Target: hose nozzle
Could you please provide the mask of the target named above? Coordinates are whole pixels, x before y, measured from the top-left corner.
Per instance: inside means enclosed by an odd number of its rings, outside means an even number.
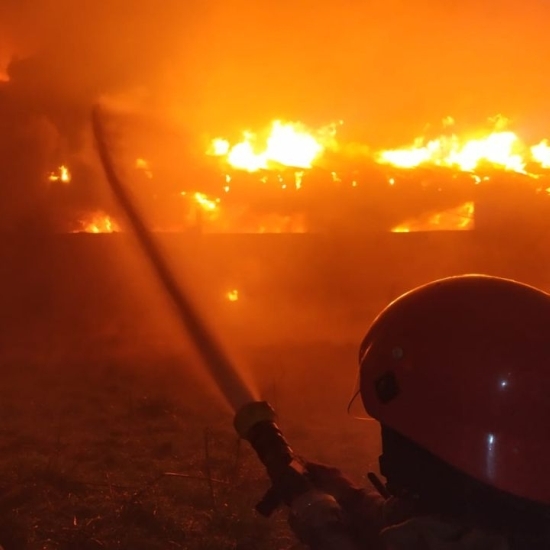
[[[272,482],[272,487],[258,505],[257,510],[263,515],[269,516],[281,502],[290,503],[293,498],[309,489],[310,485],[305,476],[305,468],[302,462],[294,453],[276,423],[276,415],[274,409],[265,401],[251,402],[239,409],[234,419],[234,425],[239,436],[248,441],[265,467]]]
[[[234,419],[234,426],[239,436],[244,439],[248,439],[248,435],[251,429],[256,425],[263,422],[275,423],[276,419],[276,414],[274,410],[267,401],[254,401],[245,405],[238,410]]]

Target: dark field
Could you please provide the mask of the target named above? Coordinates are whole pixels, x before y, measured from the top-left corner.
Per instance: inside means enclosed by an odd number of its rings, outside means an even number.
[[[282,512],[268,520],[255,516],[253,506],[267,488],[266,475],[245,442],[240,446],[232,427],[232,415],[192,351],[158,285],[128,237],[82,235],[43,240],[4,239],[0,269],[2,316],[0,337],[3,381],[0,387],[0,435],[2,474],[0,481],[0,543],[7,549],[284,549],[296,545]],[[438,233],[345,238],[299,237],[165,237],[162,242],[211,323],[261,394],[277,408],[282,427],[295,449],[309,459],[338,465],[360,483],[369,469],[375,469],[379,448],[376,424],[353,419],[345,412],[356,378],[358,344],[371,319],[388,301],[411,287],[444,276],[468,272],[482,272],[516,278],[548,289],[547,235],[532,235],[504,241],[473,233]],[[230,303],[224,294],[238,288],[240,300]]]

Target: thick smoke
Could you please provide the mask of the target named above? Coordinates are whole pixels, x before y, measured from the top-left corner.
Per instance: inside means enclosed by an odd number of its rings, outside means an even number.
[[[189,47],[193,26],[192,21],[201,18],[193,2],[164,2],[161,9],[152,1],[138,3],[126,1],[104,3],[52,0],[32,2],[4,2],[1,32],[0,62],[4,62],[0,86],[0,181],[0,214],[2,229],[30,229],[50,225],[55,216],[51,209],[66,206],[83,209],[96,207],[104,200],[96,190],[98,174],[89,133],[89,118],[91,106],[102,97],[122,97],[143,109],[150,108],[158,101],[161,84],[172,63],[182,64]],[[69,164],[73,177],[69,186],[48,184],[47,175],[61,164]]]
[[[94,188],[93,152],[86,129],[90,106],[101,97],[117,98],[137,111],[150,112],[180,132],[186,131],[198,143],[205,134],[234,134],[247,127],[262,126],[275,117],[298,119],[315,125],[343,119],[347,138],[382,146],[400,144],[420,132],[426,123],[451,115],[457,120],[474,124],[500,111],[523,126],[523,133],[543,134],[548,121],[546,105],[550,82],[543,65],[550,49],[546,34],[550,4],[543,0],[463,2],[384,0],[337,2],[302,1],[203,0],[155,2],[151,0],[121,0],[110,2],[58,0],[2,0],[0,24],[0,136],[1,219],[4,226],[27,226],[51,211],[51,194],[44,182],[45,175],[60,162],[73,161],[74,176],[71,189],[58,192],[83,205],[100,201]]]

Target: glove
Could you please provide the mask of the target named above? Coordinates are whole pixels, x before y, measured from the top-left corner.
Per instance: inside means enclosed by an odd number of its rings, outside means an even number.
[[[308,462],[305,466],[309,478],[317,489],[333,496],[340,505],[344,513],[351,532],[357,540],[361,542],[361,546],[367,548],[376,546],[380,531],[383,527],[386,514],[386,500],[377,492],[364,489],[357,486],[338,469],[334,467],[316,463]]]
[[[353,482],[343,475],[341,471],[334,467],[317,463],[307,462],[305,466],[307,472],[307,476],[317,489],[328,494],[333,496],[343,508],[346,508],[346,504],[353,500],[357,493],[362,491]]]

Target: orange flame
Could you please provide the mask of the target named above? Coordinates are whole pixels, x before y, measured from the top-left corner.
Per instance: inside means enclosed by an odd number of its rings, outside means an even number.
[[[236,289],[234,289],[227,292],[226,295],[227,300],[231,302],[237,302],[239,299],[239,291]]]
[[[473,201],[469,201],[457,207],[420,218],[408,221],[393,228],[391,231],[395,233],[404,233],[422,231],[445,230],[472,230],[474,227],[474,211],[475,207]]]
[[[48,179],[51,182],[61,182],[66,184],[70,182],[72,178],[71,174],[69,170],[65,165],[61,165],[56,171],[49,174]]]
[[[388,164],[401,168],[412,168],[425,164],[454,168],[463,171],[474,171],[479,168],[482,163],[489,164],[496,168],[523,174],[528,174],[526,167],[530,163],[544,169],[550,168],[550,146],[547,139],[530,148],[522,142],[516,133],[505,129],[509,122],[505,117],[498,115],[489,120],[494,124],[494,130],[490,131],[485,135],[471,139],[461,138],[455,134],[443,136],[428,141],[422,137],[417,138],[410,147],[398,149],[381,151],[376,156],[376,160],[382,164]],[[450,117],[444,120],[444,127],[453,126],[454,120]]]
[[[208,212],[212,212],[217,210],[222,199],[216,198],[212,199],[203,193],[196,192],[192,195],[195,201],[204,211]]]
[[[311,168],[314,162],[332,142],[335,134],[335,125],[330,125],[316,132],[310,132],[303,123],[282,122],[276,119],[272,124],[265,143],[261,143],[257,135],[251,132],[244,132],[243,140],[232,146],[228,141],[220,138],[214,139],[210,145],[209,154],[222,157],[234,168],[253,172],[258,170],[285,166],[299,168]]]
[[[74,233],[93,233],[97,234],[102,233],[110,233],[119,232],[120,228],[117,222],[110,216],[102,212],[96,212],[85,219],[79,220],[79,228],[74,231]]]
[[[531,147],[531,154],[534,161],[540,164],[542,168],[546,169],[550,169],[550,146],[548,140],[544,139],[537,145]]]
[[[190,198],[193,203],[194,204],[200,207],[200,209],[207,213],[214,213],[218,211],[221,203],[221,199],[216,197],[214,198],[200,192],[189,193],[185,191],[181,191],[180,195],[185,198]]]
[[[449,133],[430,140],[420,136],[414,140],[411,146],[370,153],[370,148],[362,147],[362,154],[372,158],[379,163],[405,169],[415,168],[421,165],[431,165],[472,172],[477,170],[485,164],[495,168],[518,173],[531,175],[526,168],[537,165],[543,169],[550,169],[550,144],[548,139],[530,147],[524,143],[515,132],[505,129],[509,122],[506,118],[499,115],[490,119],[493,129],[467,137]],[[337,149],[335,123],[317,131],[310,131],[301,122],[287,123],[277,120],[272,123],[266,138],[262,141],[254,132],[244,132],[242,141],[233,145],[227,139],[217,138],[210,143],[208,154],[222,158],[233,168],[252,172],[264,169],[275,169],[283,166],[304,169],[311,168],[324,154],[329,149]],[[455,123],[451,116],[443,119],[443,125],[448,131]],[[340,180],[334,171],[332,175],[335,182]]]
[[[526,161],[520,153],[522,147],[518,137],[514,132],[494,132],[484,138],[467,140],[463,142],[455,135],[448,137],[441,137],[424,144],[422,138],[417,139],[412,147],[402,149],[381,151],[377,156],[379,163],[388,164],[401,168],[411,168],[428,163],[440,166],[452,167],[464,171],[473,171],[483,162],[487,162],[499,168],[525,174]]]

